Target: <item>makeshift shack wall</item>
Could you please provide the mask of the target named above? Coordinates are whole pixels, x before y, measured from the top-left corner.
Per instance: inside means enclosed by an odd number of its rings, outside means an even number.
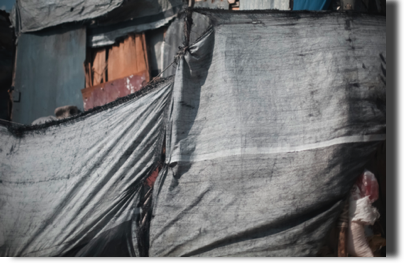
[[[19,37],[19,41],[17,51],[15,95],[20,94],[20,101],[15,101],[13,105],[12,118],[14,122],[29,124],[39,117],[53,115],[56,108],[61,106],[70,105],[74,105],[81,109],[83,108],[83,104],[82,95],[80,90],[84,88],[85,78],[83,68],[83,64],[86,54],[86,29],[77,27],[79,28],[58,28],[50,29],[37,33],[23,34]]]

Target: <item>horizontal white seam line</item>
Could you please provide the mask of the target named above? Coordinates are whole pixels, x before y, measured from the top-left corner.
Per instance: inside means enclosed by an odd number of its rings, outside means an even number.
[[[192,156],[173,156],[170,161],[170,163],[184,161],[192,162],[195,161],[201,161],[215,159],[225,157],[240,155],[272,154],[285,153],[303,151],[316,149],[323,148],[339,144],[350,143],[367,142],[378,141],[382,141],[386,139],[386,134],[378,134],[374,135],[360,135],[340,137],[326,141],[304,145],[295,146],[279,147],[274,148],[270,147],[256,148],[248,148],[242,149],[242,148],[226,150],[213,153],[203,154],[192,158]]]

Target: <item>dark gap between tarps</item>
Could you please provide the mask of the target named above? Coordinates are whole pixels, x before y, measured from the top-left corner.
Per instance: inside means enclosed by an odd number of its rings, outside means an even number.
[[[136,208],[141,212],[135,223],[137,227],[137,239],[138,248],[140,253],[140,257],[149,257],[149,245],[150,223],[152,216],[153,190],[154,184],[162,169],[166,156],[166,133],[165,131],[161,149],[160,156],[159,160],[151,171],[150,175],[145,178],[142,182],[140,197],[140,202]]]

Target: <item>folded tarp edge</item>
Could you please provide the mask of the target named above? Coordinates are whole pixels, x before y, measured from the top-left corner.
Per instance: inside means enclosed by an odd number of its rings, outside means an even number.
[[[20,33],[32,32],[42,30],[42,29],[70,22],[77,22],[89,19],[93,19],[106,14],[115,9],[121,6],[124,0],[115,0],[107,1],[107,3],[103,3],[99,0],[88,0],[80,2],[78,1],[66,1],[58,4],[56,0],[49,1],[46,6],[41,7],[35,6],[38,4],[32,0],[18,0],[15,7],[19,10],[20,16]],[[50,18],[41,11],[42,10],[48,9],[48,14],[55,12],[57,6],[61,11],[67,14],[72,14],[64,16],[57,14]],[[26,19],[22,13],[28,15]]]
[[[270,154],[287,153],[311,150],[328,147],[341,144],[353,143],[357,143],[385,141],[386,139],[386,134],[377,134],[373,135],[364,135],[348,136],[337,138],[331,140],[315,143],[304,145],[280,147],[260,148],[245,148],[243,153],[240,148],[221,151],[214,153],[201,155],[197,157],[193,156],[175,155],[170,158],[170,163],[179,162],[193,162],[204,161],[233,156],[251,155]]]

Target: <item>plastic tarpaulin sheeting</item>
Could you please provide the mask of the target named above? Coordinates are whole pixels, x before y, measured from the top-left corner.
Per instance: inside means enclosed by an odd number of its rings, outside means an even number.
[[[330,6],[332,0],[294,0],[293,5],[293,10],[308,10],[315,11],[324,10],[328,10]]]
[[[64,0],[66,1],[58,0],[17,0],[15,8],[18,16],[21,33],[36,31],[49,27],[58,25],[63,23],[80,21],[95,18],[103,15],[120,6],[124,0]]]
[[[385,140],[386,124],[385,99],[385,69],[383,65],[386,55],[385,17],[342,13],[256,11],[236,12],[199,10],[211,19],[213,27],[202,36],[179,61],[176,72],[167,131],[166,156],[167,164],[155,183],[153,217],[150,228],[150,256],[315,256],[325,236],[338,217],[351,186],[378,145]]]
[[[142,182],[155,168],[160,159],[164,135],[166,111],[171,92],[172,78],[142,91],[69,119],[33,127],[7,129],[4,125],[0,128],[0,256],[139,256],[135,226],[139,211],[137,207]]]
[[[185,39],[184,30],[184,14],[181,13],[169,26],[166,32],[163,48],[163,63],[164,67],[167,67],[163,73],[164,77],[170,76],[175,74],[176,65],[171,63],[175,61],[174,60],[176,55],[180,49],[183,49]],[[192,15],[192,29],[190,33],[190,43],[195,42],[208,28],[210,26],[210,22],[209,18],[201,14],[194,12]]]
[[[89,40],[90,45],[95,46],[105,45],[105,41],[113,41],[127,32],[139,32],[160,27],[169,22],[183,6],[188,1],[180,0],[116,0],[50,0],[46,1],[42,0],[18,0],[13,12],[13,17],[14,23],[20,33],[38,31],[53,26],[59,25],[65,23],[76,22],[94,19],[93,25],[107,25],[100,29],[94,29],[92,32],[92,39]],[[118,23],[122,23],[117,26],[110,26]]]

